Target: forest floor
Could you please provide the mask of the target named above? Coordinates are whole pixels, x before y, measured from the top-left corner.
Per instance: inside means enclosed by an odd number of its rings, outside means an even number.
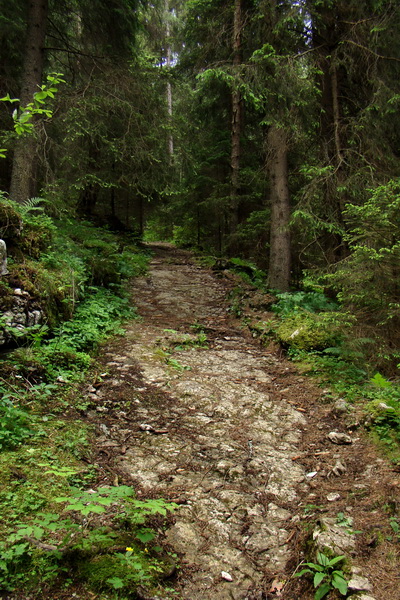
[[[141,318],[128,324],[125,337],[118,337],[108,344],[100,357],[101,369],[86,391],[93,403],[86,418],[97,427],[95,462],[107,469],[114,481],[134,486],[139,497],[163,497],[180,505],[163,535],[165,543],[179,556],[179,569],[171,584],[183,600],[260,600],[264,599],[305,600],[313,598],[312,585],[303,579],[290,578],[305,558],[306,544],[321,518],[346,532],[343,550],[339,547],[368,580],[371,588],[363,598],[400,600],[400,544],[389,525],[389,509],[399,503],[400,474],[381,456],[362,428],[357,427],[356,416],[341,415],[331,395],[302,373],[275,346],[265,347],[229,309],[229,294],[237,283],[198,265],[190,253],[160,244],[151,246],[154,254],[148,275],[132,282],[132,296]],[[268,315],[250,305],[253,291],[248,293],[247,317],[267,320]],[[333,431],[350,435],[352,443],[338,446],[327,437]]]

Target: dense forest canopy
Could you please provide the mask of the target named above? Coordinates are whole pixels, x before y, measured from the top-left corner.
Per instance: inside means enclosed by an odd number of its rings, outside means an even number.
[[[2,132],[0,174],[3,204],[10,200],[24,206],[32,197],[44,198],[47,213],[54,218],[66,215],[118,230],[134,232],[139,239],[163,239],[198,248],[210,254],[246,260],[267,272],[269,288],[282,293],[294,289],[323,289],[341,302],[342,310],[354,318],[356,337],[389,373],[399,360],[399,288],[400,128],[398,123],[400,95],[400,5],[394,0],[209,0],[160,0],[152,3],[136,0],[34,0],[19,2],[1,0],[0,19],[0,127]]]

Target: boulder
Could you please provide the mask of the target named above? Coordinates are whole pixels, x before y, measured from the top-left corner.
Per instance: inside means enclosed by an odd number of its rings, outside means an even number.
[[[6,244],[4,240],[0,239],[0,276],[3,276],[8,274],[9,272],[7,268],[7,251]]]

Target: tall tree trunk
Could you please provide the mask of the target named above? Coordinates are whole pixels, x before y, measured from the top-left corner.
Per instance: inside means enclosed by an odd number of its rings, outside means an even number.
[[[172,57],[170,41],[170,20],[169,22],[170,15],[169,4],[169,0],[165,0],[166,29],[166,65],[169,72],[172,61]],[[167,101],[168,124],[170,128],[172,126],[173,106],[172,91],[172,87],[170,81],[167,81],[166,93]],[[168,131],[168,135],[167,145],[170,164],[173,160],[174,150],[174,141],[172,131]]]
[[[287,149],[287,136],[283,129],[273,126],[269,129],[267,139],[268,149],[267,170],[269,175],[270,185],[270,202],[271,212],[268,287],[283,292],[289,291],[290,283],[291,252],[289,226],[290,214],[290,200],[288,184]]]
[[[231,140],[231,191],[230,195],[231,199],[230,212],[230,234],[235,233],[238,224],[239,218],[238,212],[239,208],[240,173],[240,163],[241,155],[240,140],[242,124],[242,98],[239,90],[234,87],[232,94]],[[242,22],[242,0],[235,0],[234,7],[234,16],[232,46],[233,52],[233,65],[235,74],[241,63],[241,44]]]
[[[20,97],[20,103],[22,108],[33,100],[33,96],[42,82],[44,57],[43,53],[46,31],[48,4],[48,0],[31,0],[29,3],[25,52]],[[36,187],[37,144],[34,135],[29,135],[18,140],[14,154],[10,190],[10,197],[21,204],[36,193]]]
[[[343,36],[343,30],[345,18],[340,12],[340,6],[336,6],[336,11],[323,5],[317,9],[319,17],[316,21],[319,25],[313,27],[313,44],[319,72],[317,83],[321,93],[321,112],[319,137],[321,142],[322,158],[324,166],[332,167],[332,175],[327,178],[323,186],[325,219],[336,224],[342,228],[344,227],[343,211],[345,202],[342,193],[337,191],[344,183],[346,176],[346,166],[343,155],[345,151],[346,142],[342,119],[344,111],[342,105],[343,94],[341,88],[344,80],[347,76],[344,64],[338,67],[337,62],[337,51]],[[348,251],[341,234],[336,233],[324,237],[323,243],[326,259],[330,262],[336,262],[344,258]]]

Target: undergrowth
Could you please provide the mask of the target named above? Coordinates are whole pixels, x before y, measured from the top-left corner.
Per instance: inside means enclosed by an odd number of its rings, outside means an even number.
[[[15,301],[14,288],[20,288],[17,297],[27,299],[29,306],[42,310],[42,320],[32,326],[16,326],[8,323],[7,312],[1,323],[4,338],[17,347],[3,356],[0,383],[0,506],[2,517],[0,524],[0,594],[15,590],[34,597],[53,594],[51,590],[80,584],[90,588],[104,597],[134,598],[137,585],[157,587],[160,580],[170,572],[175,562],[156,542],[163,518],[176,507],[160,499],[138,500],[131,487],[99,484],[105,478],[99,466],[92,464],[91,443],[94,429],[78,417],[81,402],[78,385],[94,362],[93,354],[108,337],[123,332],[123,320],[137,317],[130,303],[123,283],[129,278],[146,272],[148,257],[126,236],[122,238],[87,222],[51,219],[45,212],[46,201],[38,198],[21,207],[2,198],[0,211],[8,225],[0,229],[0,235],[7,240],[10,273],[1,283],[0,311],[11,310]]]
[[[274,315],[270,320],[251,324],[252,329],[267,343],[271,339],[278,340],[287,351],[289,357],[297,363],[303,372],[315,376],[322,385],[331,389],[333,397],[340,397],[359,407],[364,415],[364,423],[395,463],[400,461],[400,387],[396,376],[388,379],[378,371],[373,351],[377,341],[362,334],[359,330],[355,317],[347,312],[337,303],[328,298],[320,291],[300,291],[292,293],[277,294],[277,302],[271,307]]]

